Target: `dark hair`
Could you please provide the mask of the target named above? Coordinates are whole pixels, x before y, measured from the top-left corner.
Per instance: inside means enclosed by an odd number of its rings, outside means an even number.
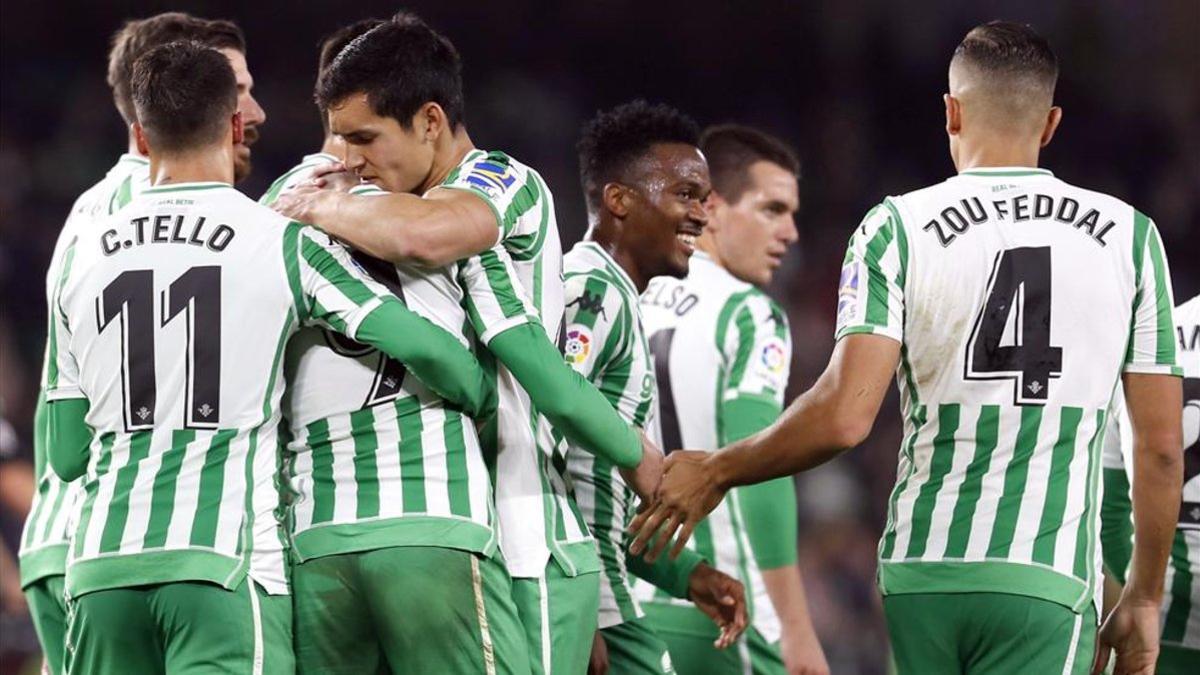
[[[442,107],[452,128],[464,123],[464,110],[460,56],[450,41],[411,13],[401,12],[350,42],[319,76],[315,94],[317,104],[323,111],[354,93],[365,93],[372,110],[378,115],[394,118],[404,129],[411,126],[412,118],[424,103],[434,102]]]
[[[1058,71],[1057,59],[1047,40],[1041,36],[1029,25],[1003,21],[993,21],[973,28],[956,48],[952,59],[965,62],[987,74],[1033,77],[1040,86],[1047,87],[1052,94]]]
[[[127,21],[112,37],[108,59],[107,82],[113,92],[115,104],[126,124],[131,124],[135,119],[130,83],[134,61],[150,48],[180,40],[192,40],[215,49],[233,49],[245,54],[246,46],[244,35],[239,27],[231,21],[202,19],[182,12],[168,12],[146,18]]]
[[[765,161],[778,165],[798,178],[800,174],[800,162],[793,150],[781,139],[755,128],[737,124],[723,124],[707,127],[701,136],[700,147],[708,163],[714,190],[729,203],[737,203],[750,185],[749,167],[756,162]]]
[[[193,149],[216,141],[227,131],[230,116],[237,110],[236,78],[227,58],[214,49],[193,41],[179,41],[155,47],[134,61],[131,82],[132,96],[138,120],[145,132],[152,148],[157,151],[176,152]]]
[[[360,20],[349,25],[344,26],[337,29],[323,38],[319,46],[318,74],[324,72],[338,55],[350,42],[374,28],[385,22],[381,19],[369,18]]]
[[[595,208],[599,203],[601,190],[606,183],[618,180],[626,169],[635,161],[641,158],[655,143],[677,143],[699,146],[699,127],[692,119],[673,107],[663,104],[651,104],[640,98],[605,111],[600,111],[584,127],[577,145],[583,191],[590,207]]]

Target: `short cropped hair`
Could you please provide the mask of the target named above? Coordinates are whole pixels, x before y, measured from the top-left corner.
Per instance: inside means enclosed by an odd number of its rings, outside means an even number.
[[[1057,59],[1047,40],[1040,35],[1030,25],[1003,21],[993,21],[973,28],[955,49],[951,65],[962,64],[979,76],[984,86],[990,86],[998,98],[1017,96],[1042,98],[1052,101],[1059,70]]]
[[[135,121],[134,105],[132,100],[130,82],[134,61],[151,48],[179,40],[192,40],[215,49],[231,49],[245,53],[246,45],[244,34],[238,26],[231,21],[202,19],[182,12],[168,12],[146,18],[127,21],[112,37],[108,59],[107,82],[112,90],[115,105],[127,125]]]
[[[175,153],[196,149],[217,141],[227,132],[230,117],[237,111],[237,91],[236,78],[228,59],[216,50],[194,41],[179,41],[155,47],[134,61],[131,88],[136,114],[152,149],[162,152]]]
[[[413,117],[424,104],[434,102],[443,108],[452,129],[464,123],[461,58],[451,42],[412,13],[400,12],[347,44],[319,76],[315,94],[317,104],[323,111],[356,93],[364,93],[373,112],[378,115],[393,118],[405,129],[411,127]]]
[[[732,204],[738,203],[751,182],[748,168],[758,161],[766,161],[779,166],[798,178],[801,170],[800,162],[794,151],[781,139],[755,128],[737,124],[722,124],[708,127],[701,136],[700,147],[708,162],[713,188],[722,198]]]
[[[640,98],[608,110],[599,112],[584,127],[577,145],[582,186],[589,209],[599,208],[603,186],[610,182],[620,182],[634,163],[643,158],[653,145],[663,143],[679,143],[698,147],[700,135],[699,128],[695,121],[680,111],[665,104],[651,104]]]
[[[360,20],[348,25],[340,27],[323,38],[320,44],[319,51],[318,73],[324,72],[343,49],[355,39],[383,23],[383,19],[369,18]]]

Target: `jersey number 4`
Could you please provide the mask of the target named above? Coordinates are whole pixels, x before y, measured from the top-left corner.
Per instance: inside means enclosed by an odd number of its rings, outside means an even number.
[[[186,382],[184,423],[187,428],[218,428],[220,415],[221,330],[221,268],[217,266],[197,266],[187,270],[162,293],[162,319],[156,323],[154,313],[154,282],[152,270],[127,270],[110,282],[96,300],[96,318],[99,333],[120,318],[122,359],[121,370],[126,431],[146,430],[154,427],[157,391],[155,356],[155,332],[183,313],[187,321],[185,362]]]
[[[964,378],[968,380],[1012,380],[1014,384],[1014,404],[1019,405],[1044,405],[1047,401],[1051,378],[1060,378],[1063,359],[1063,348],[1050,345],[1051,323],[1051,247],[1022,247],[1003,251],[998,254],[990,276],[985,303],[975,322],[966,350]]]

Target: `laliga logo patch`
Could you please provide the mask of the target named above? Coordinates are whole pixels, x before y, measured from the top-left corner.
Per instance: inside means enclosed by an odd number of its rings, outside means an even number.
[[[564,350],[564,356],[568,362],[576,365],[581,364],[585,361],[591,350],[592,346],[592,337],[590,333],[586,328],[581,326],[571,328],[566,335],[566,340]]]
[[[842,322],[852,314],[857,304],[859,281],[859,265],[857,261],[851,261],[842,268],[839,286],[837,314],[838,323]]]
[[[781,374],[787,366],[786,352],[783,345],[782,340],[776,337],[769,340],[764,344],[760,353],[760,361],[765,370],[773,374]]]

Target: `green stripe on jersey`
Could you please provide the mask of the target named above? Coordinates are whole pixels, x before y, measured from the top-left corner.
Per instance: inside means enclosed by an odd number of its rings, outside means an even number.
[[[199,496],[192,528],[190,542],[192,546],[212,548],[216,540],[218,519],[223,498],[226,463],[230,450],[230,442],[239,434],[237,429],[223,429],[213,434],[208,450],[205,454],[204,468],[201,473],[198,492]]]
[[[888,322],[889,301],[888,296],[888,283],[881,270],[880,262],[893,238],[895,226],[890,219],[887,223],[879,229],[867,245],[866,266],[868,273],[868,295],[866,317],[866,323],[878,326],[886,326]]]
[[[172,448],[162,455],[160,470],[155,477],[151,500],[151,511],[144,544],[145,549],[158,548],[165,546],[170,521],[173,515],[177,479],[187,452],[187,446],[196,439],[196,431],[189,429],[172,431]]]
[[[945,558],[963,558],[970,536],[970,530],[980,496],[983,479],[989,470],[993,455],[997,445],[1000,405],[986,405],[981,408],[975,429],[975,451],[971,461],[966,470],[965,479],[960,487],[949,530]]]
[[[987,558],[1007,558],[1013,540],[1027,479],[1030,461],[1036,448],[1043,411],[1042,407],[1032,406],[1021,407],[1020,425],[1013,455],[1005,472],[1003,492],[998,506],[993,530],[987,553]]]
[[[925,552],[937,495],[941,491],[945,478],[950,472],[955,451],[955,435],[958,429],[961,409],[960,404],[943,404],[938,407],[938,431],[933,441],[933,449],[929,479],[921,487],[913,507],[912,524],[912,532],[906,558],[920,558]]]
[[[420,404],[416,398],[410,396],[398,400],[394,403],[400,431],[399,453],[403,503],[405,512],[424,512],[427,507],[424,476],[422,437],[424,426],[420,414]]]
[[[373,407],[356,411],[350,414],[351,433],[354,447],[353,465],[356,501],[356,514],[358,518],[368,518],[379,516],[380,490],[376,460],[376,454],[379,448],[374,426],[375,420]]]
[[[1076,407],[1063,407],[1060,413],[1060,426],[1058,438],[1052,450],[1047,489],[1041,520],[1033,550],[1033,562],[1053,566],[1055,545],[1059,536],[1066,508],[1070,478],[1070,464],[1076,452],[1076,437],[1083,414],[1083,409]]]
[[[139,431],[131,434],[129,438],[128,458],[123,466],[117,469],[113,496],[107,511],[100,543],[100,553],[109,553],[119,551],[128,517],[130,493],[140,467],[140,462],[149,456],[150,451],[151,431]]]
[[[1172,314],[1171,298],[1169,291],[1171,282],[1167,275],[1162,245],[1156,229],[1151,227],[1148,242],[1153,267],[1156,309],[1156,363],[1162,365],[1176,365],[1176,349],[1174,324]]]

